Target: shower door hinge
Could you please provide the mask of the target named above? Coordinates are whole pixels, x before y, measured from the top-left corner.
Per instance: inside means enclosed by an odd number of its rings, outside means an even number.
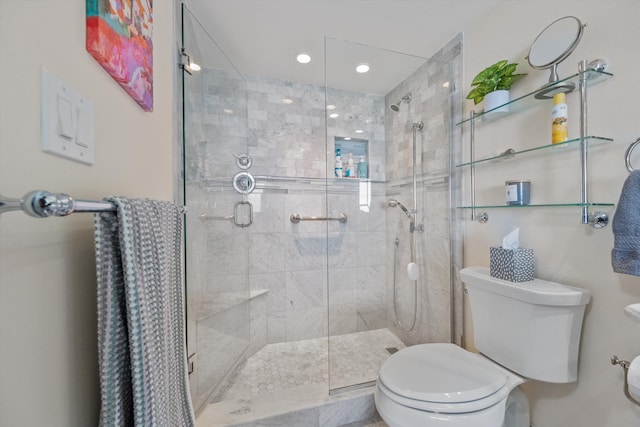
[[[190,375],[194,373],[196,369],[197,363],[197,353],[193,353],[189,356],[188,357],[187,361],[188,369],[188,375]]]
[[[193,73],[190,66],[190,58],[184,48],[181,48],[179,55],[178,64],[181,69],[185,70],[188,74],[192,75]]]

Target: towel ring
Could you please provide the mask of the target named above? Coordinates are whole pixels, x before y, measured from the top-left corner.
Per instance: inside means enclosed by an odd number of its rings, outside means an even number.
[[[632,151],[635,149],[638,144],[640,144],[640,136],[639,138],[635,140],[632,144],[630,144],[626,151],[625,156],[625,165],[629,172],[633,172],[634,170],[632,166],[631,165],[630,159]]]

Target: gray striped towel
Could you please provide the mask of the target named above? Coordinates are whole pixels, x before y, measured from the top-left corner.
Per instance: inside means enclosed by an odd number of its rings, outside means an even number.
[[[98,287],[98,334],[101,399],[100,426],[195,426],[195,421],[188,388],[181,269],[182,220],[180,209],[169,202],[114,197],[106,199],[116,204],[117,212],[95,214],[95,241]]]
[[[612,223],[614,239],[614,246],[611,252],[612,260],[612,267],[614,272],[632,275],[640,276],[640,170],[635,170],[629,174],[623,186],[619,200]]]

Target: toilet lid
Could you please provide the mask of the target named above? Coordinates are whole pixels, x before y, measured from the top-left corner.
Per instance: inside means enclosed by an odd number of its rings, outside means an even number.
[[[468,402],[484,398],[501,389],[507,382],[507,377],[489,361],[478,355],[467,351],[453,344],[423,344],[406,348],[390,356],[382,365],[378,374],[379,379],[389,390],[403,397],[421,401],[441,403],[457,403]]]

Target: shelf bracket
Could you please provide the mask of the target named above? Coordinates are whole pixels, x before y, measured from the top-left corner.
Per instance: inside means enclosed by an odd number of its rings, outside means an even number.
[[[475,114],[476,116],[475,110],[471,110],[470,113],[470,176],[471,198],[471,220],[474,221],[476,220],[483,224],[489,221],[489,217],[485,211],[476,215],[475,179]]]
[[[604,228],[608,223],[608,215],[603,212],[589,212],[588,199],[588,144],[587,135],[588,135],[587,126],[587,60],[581,60],[578,65],[579,79],[580,105],[580,145],[581,167],[581,224],[587,224],[596,229]]]
[[[475,207],[476,203],[475,194],[475,119],[474,121],[475,114],[475,110],[471,110],[470,113],[470,174],[471,205],[471,215],[470,219],[475,222],[476,218],[476,214]]]
[[[580,145],[581,167],[581,202],[583,205],[581,208],[581,224],[589,224],[589,215],[587,203],[588,203],[588,152],[587,141],[584,139],[587,134],[587,86],[585,70],[586,68],[586,59],[579,62],[578,70],[579,74],[580,110],[580,134],[581,140]]]

